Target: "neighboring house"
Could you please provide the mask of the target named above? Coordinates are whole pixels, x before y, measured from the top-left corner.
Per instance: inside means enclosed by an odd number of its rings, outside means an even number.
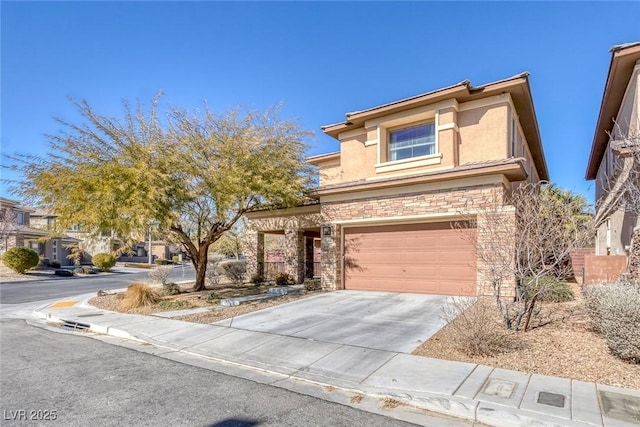
[[[625,206],[617,203],[628,176],[624,169],[619,167],[632,158],[621,156],[615,143],[628,135],[640,135],[640,42],[621,45],[611,48],[612,55],[586,173],[586,180],[596,180],[596,224],[597,230],[596,255],[628,255],[633,229],[639,225],[638,217],[628,211]]]
[[[37,252],[42,260],[49,263],[56,262],[66,266],[73,264],[66,258],[69,253],[68,245],[78,243],[77,239],[64,235],[51,238],[49,230],[56,218],[37,209],[23,207],[16,201],[0,197],[0,209],[2,213],[2,240],[0,244],[0,252],[4,253],[8,249],[14,247],[28,247]]]
[[[308,162],[319,168],[319,186],[309,202],[296,208],[248,213],[248,237],[256,249],[248,259],[249,272],[263,274],[265,265],[264,234],[285,234],[285,269],[300,281],[314,269],[313,254],[314,240],[321,238],[321,284],[324,289],[351,289],[465,295],[476,295],[490,292],[491,286],[484,280],[474,241],[483,239],[482,229],[484,219],[477,215],[477,229],[453,230],[453,222],[459,220],[461,211],[470,216],[476,214],[478,208],[507,193],[516,183],[548,180],[548,172],[543,152],[527,73],[480,86],[473,86],[467,81],[431,92],[387,104],[348,114],[344,122],[323,127],[323,132],[340,141],[340,151],[308,158]]]

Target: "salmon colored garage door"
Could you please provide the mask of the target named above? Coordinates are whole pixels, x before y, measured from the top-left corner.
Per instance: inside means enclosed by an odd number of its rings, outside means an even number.
[[[450,222],[438,223],[414,224],[345,228],[344,266],[345,272],[345,288],[353,290],[367,290],[455,295],[476,295],[476,258],[471,237],[475,236],[476,229],[452,229]]]

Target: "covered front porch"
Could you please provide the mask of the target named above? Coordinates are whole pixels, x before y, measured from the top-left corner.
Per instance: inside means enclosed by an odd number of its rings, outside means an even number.
[[[325,254],[325,244],[321,239],[322,218],[319,204],[313,204],[294,208],[251,212],[247,214],[248,224],[247,236],[248,248],[246,255],[248,271],[250,275],[256,275],[266,278],[272,278],[279,272],[287,273],[300,284],[307,278],[322,277],[326,262],[328,258]],[[281,249],[276,256],[270,256],[265,248],[265,235],[283,235]]]

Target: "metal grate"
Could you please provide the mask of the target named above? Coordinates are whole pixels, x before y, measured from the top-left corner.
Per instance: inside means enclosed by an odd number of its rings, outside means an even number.
[[[81,331],[90,329],[90,325],[88,324],[82,323],[75,321],[62,320],[62,324],[61,327],[66,329],[75,330],[79,330]]]

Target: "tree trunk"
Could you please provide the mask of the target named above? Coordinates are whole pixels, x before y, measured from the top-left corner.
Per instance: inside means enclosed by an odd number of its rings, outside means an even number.
[[[628,261],[628,271],[629,277],[636,280],[640,279],[640,226],[633,231],[633,232],[630,244],[629,256]]]
[[[529,329],[532,316],[535,305],[537,301],[538,295],[536,294],[532,299],[528,308],[526,315],[526,319],[524,327],[524,332],[527,332]]]
[[[206,283],[205,282],[208,257],[208,247],[201,247],[198,253],[197,261],[194,259],[194,266],[196,270],[196,279],[194,287],[194,292],[204,291]]]

